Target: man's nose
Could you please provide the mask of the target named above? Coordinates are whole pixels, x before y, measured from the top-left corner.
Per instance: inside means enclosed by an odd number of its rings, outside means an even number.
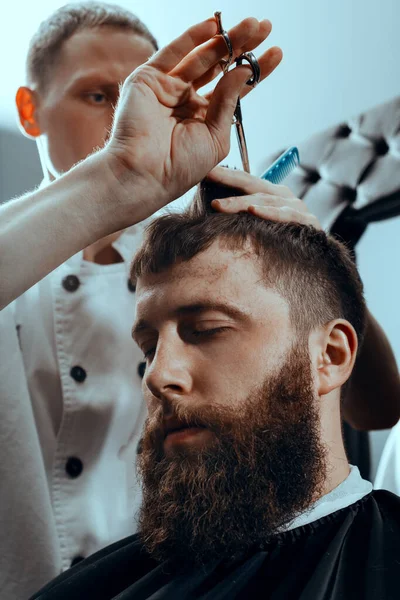
[[[145,385],[155,397],[159,398],[172,396],[189,394],[192,389],[192,380],[190,363],[190,359],[183,343],[170,345],[159,343],[154,357],[150,364],[147,365],[144,380]]]

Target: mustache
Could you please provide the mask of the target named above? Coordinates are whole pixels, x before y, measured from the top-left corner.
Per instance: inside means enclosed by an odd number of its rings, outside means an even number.
[[[176,429],[180,429],[192,427],[208,429],[217,436],[230,434],[235,427],[230,411],[226,407],[222,407],[215,404],[208,403],[201,406],[197,406],[177,401],[163,400],[151,416],[147,417],[144,425],[143,434],[141,441],[141,451],[161,451],[165,437],[169,431]]]
[[[201,427],[210,429],[216,432],[225,428],[233,422],[237,422],[243,412],[236,406],[234,419],[229,407],[221,405],[215,402],[208,402],[198,406],[193,405],[190,401],[165,401],[164,399],[151,416],[146,419],[145,424],[145,428],[148,432],[163,431],[169,423],[179,423],[183,427]]]

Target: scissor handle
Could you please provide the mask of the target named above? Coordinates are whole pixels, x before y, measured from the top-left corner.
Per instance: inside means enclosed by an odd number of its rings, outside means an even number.
[[[239,65],[243,64],[243,60],[247,61],[252,69],[253,73],[252,77],[247,81],[247,85],[253,86],[257,85],[260,81],[261,76],[261,72],[259,64],[255,56],[252,52],[245,52],[235,59],[235,62]]]
[[[220,11],[215,11],[214,16],[217,22],[218,30],[218,35],[221,35],[227,47],[229,55],[228,59],[221,60],[223,67],[223,73],[227,73],[232,63],[233,59],[233,49],[231,41],[228,34],[224,29],[222,25],[222,19]]]

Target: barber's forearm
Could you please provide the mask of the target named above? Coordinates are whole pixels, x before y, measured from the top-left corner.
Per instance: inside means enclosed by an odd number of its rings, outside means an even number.
[[[364,343],[354,369],[343,405],[343,416],[348,423],[357,429],[366,430],[384,429],[392,427],[400,419],[400,377],[395,357],[389,342],[383,330],[372,315],[368,312],[368,324]]]
[[[135,184],[130,182],[130,199],[121,195],[121,188],[103,155],[102,151],[86,160],[62,177],[45,188],[11,201],[0,207],[0,310],[74,254],[102,237],[141,220],[140,198],[135,199]]]

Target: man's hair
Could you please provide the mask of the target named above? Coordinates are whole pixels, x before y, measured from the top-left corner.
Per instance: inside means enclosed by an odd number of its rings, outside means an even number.
[[[360,348],[365,332],[366,311],[362,283],[348,250],[343,244],[329,235],[312,227],[297,224],[266,221],[248,213],[230,214],[215,213],[210,205],[213,199],[240,195],[237,191],[205,181],[199,187],[193,203],[182,214],[166,214],[152,222],[148,228],[144,241],[132,264],[131,275],[133,279],[152,273],[162,272],[180,261],[187,261],[210,246],[216,239],[230,250],[252,250],[258,258],[266,285],[276,290],[289,304],[291,321],[300,339],[305,339],[313,328],[337,318],[343,318],[350,322],[356,331]]]
[[[156,40],[145,25],[130,11],[119,6],[100,2],[82,2],[67,4],[56,11],[45,20],[41,24],[30,42],[26,64],[27,80],[29,85],[36,85],[40,91],[44,91],[48,82],[52,69],[56,63],[63,45],[71,36],[79,31],[106,26],[122,29],[144,37],[158,50],[158,45]]]

